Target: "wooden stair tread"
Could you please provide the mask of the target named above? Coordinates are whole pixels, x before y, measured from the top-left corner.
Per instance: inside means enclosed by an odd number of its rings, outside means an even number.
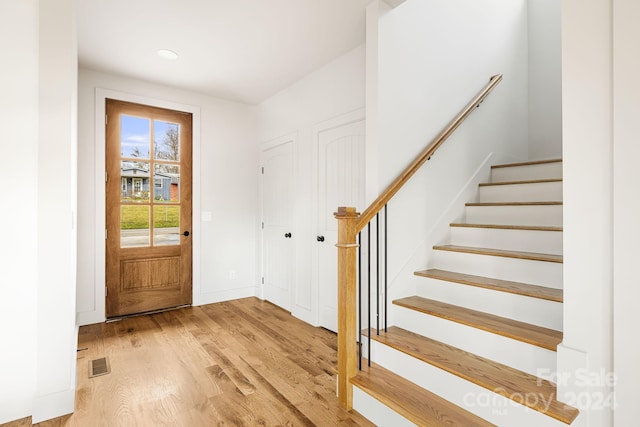
[[[559,158],[555,159],[549,159],[543,160],[531,161],[512,163],[506,164],[492,165],[491,168],[498,168],[513,167],[533,165],[552,163],[562,162],[562,158]]]
[[[528,206],[563,205],[563,201],[539,201],[537,202],[474,202],[466,203],[465,206]]]
[[[396,327],[390,327],[387,332],[381,331],[379,336],[373,330],[370,338],[379,342],[489,390],[563,422],[569,424],[577,417],[579,410],[560,402],[556,398],[556,385],[551,382],[449,345]]]
[[[494,425],[462,408],[379,366],[372,363],[370,367],[365,365],[351,381],[352,384],[360,388],[384,404],[397,412],[415,424],[423,426],[476,426],[481,427]]]
[[[548,262],[563,263],[563,255],[548,254],[529,252],[504,250],[491,248],[472,247],[452,245],[437,245],[432,248],[435,250],[440,250],[475,254],[513,258]]]
[[[528,180],[510,181],[488,182],[479,184],[480,187],[491,186],[511,185],[528,184],[547,183],[562,182],[562,179],[540,179],[536,180]]]
[[[462,223],[451,223],[450,226],[453,227],[481,228],[501,229],[520,230],[547,231],[553,231],[562,232],[564,227],[546,226],[516,225],[487,224]]]
[[[485,277],[454,272],[436,269],[427,269],[429,270],[418,271],[413,273],[418,276],[447,281],[472,286],[530,297],[563,303],[563,290],[528,284]]]
[[[417,296],[412,296],[393,301],[393,304],[465,325],[550,350],[554,352],[562,340],[562,332],[479,311]]]

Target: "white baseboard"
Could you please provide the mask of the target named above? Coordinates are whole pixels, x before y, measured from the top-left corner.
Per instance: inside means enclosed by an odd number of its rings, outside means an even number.
[[[15,403],[9,407],[4,407],[4,406],[0,408],[0,425],[23,419],[29,417],[32,411],[31,400],[24,402]],[[8,402],[3,402],[4,405]]]
[[[50,394],[43,396],[39,396],[34,399],[32,419],[32,423],[35,424],[58,417],[70,414],[74,412],[75,394],[75,387],[70,389]]]
[[[193,296],[193,306],[197,306],[215,303],[256,296],[256,290],[255,286],[247,286],[238,288],[205,293]]]
[[[310,310],[305,307],[301,307],[300,305],[294,304],[292,308],[291,314],[295,317],[315,327],[320,326],[317,317],[316,313],[314,313]]]
[[[193,306],[197,306],[214,303],[249,297],[256,296],[256,286],[246,286],[241,288],[209,292],[197,295],[193,294]],[[77,313],[77,325],[80,326],[106,322],[106,317],[104,313],[100,313],[96,310],[90,311],[82,311]]]
[[[91,311],[86,311],[78,312],[76,317],[77,321],[77,326],[82,326],[99,323],[102,323],[106,321],[105,313],[100,313],[96,310]]]

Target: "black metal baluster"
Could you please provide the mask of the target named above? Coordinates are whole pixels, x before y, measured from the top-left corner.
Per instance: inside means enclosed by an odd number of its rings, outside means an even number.
[[[361,320],[362,313],[362,283],[361,276],[362,272],[361,265],[361,232],[359,232],[357,237],[358,239],[357,244],[358,242],[358,322],[357,320],[359,338],[358,339],[358,353],[359,357],[358,364],[358,369],[362,371],[362,325],[361,327],[362,319]]]
[[[368,291],[367,293],[368,297],[368,301],[367,305],[368,309],[367,313],[368,325],[367,335],[368,339],[368,366],[371,366],[371,317],[370,319],[371,311],[371,250],[370,245],[371,225],[370,221],[367,225],[367,240],[368,258],[367,262],[368,266]]]
[[[379,216],[379,212],[376,216],[376,334],[379,335],[380,329],[380,322],[379,320],[380,316],[380,249]]]
[[[387,270],[387,204],[385,204],[384,209],[384,331],[387,332],[387,311],[388,307],[387,302],[387,294],[388,286],[387,277],[388,279]]]

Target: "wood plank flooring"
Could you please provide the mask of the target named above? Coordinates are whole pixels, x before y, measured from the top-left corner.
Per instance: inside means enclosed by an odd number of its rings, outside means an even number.
[[[347,412],[340,407],[336,395],[336,335],[324,329],[312,327],[272,304],[252,298],[129,318],[117,322],[80,327],[78,348],[88,348],[78,352],[76,406],[75,414],[36,425],[40,427],[95,426],[326,426],[369,426],[373,425],[355,411]],[[107,356],[111,369],[110,374],[88,379],[89,360]],[[6,425],[13,427],[31,426],[30,420],[20,420]]]

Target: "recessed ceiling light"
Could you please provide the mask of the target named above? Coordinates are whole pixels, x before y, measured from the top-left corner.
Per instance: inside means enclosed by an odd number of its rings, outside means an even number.
[[[175,52],[171,50],[165,49],[161,49],[157,51],[158,56],[165,59],[174,60],[178,59],[178,54]]]

